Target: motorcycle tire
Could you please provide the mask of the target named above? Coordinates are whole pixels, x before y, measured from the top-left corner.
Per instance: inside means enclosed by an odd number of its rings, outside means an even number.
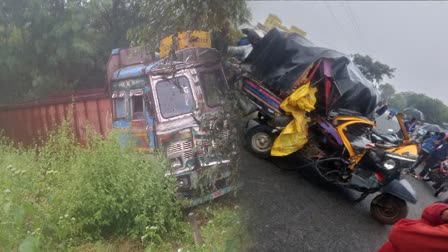
[[[267,159],[270,155],[274,139],[271,128],[267,126],[263,125],[258,125],[251,128],[246,132],[245,139],[245,144],[249,151],[255,155],[260,158]]]
[[[386,193],[384,193],[377,196],[372,200],[370,210],[372,217],[381,223],[389,225],[393,225],[401,219],[405,218],[408,213],[408,207],[405,201],[393,195]]]
[[[441,186],[435,191],[434,196],[434,197],[438,197],[440,194],[441,193],[446,191],[446,189],[442,186]]]

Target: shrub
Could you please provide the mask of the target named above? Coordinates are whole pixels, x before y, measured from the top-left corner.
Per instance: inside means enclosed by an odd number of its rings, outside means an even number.
[[[165,239],[174,239],[184,237],[182,219],[179,203],[175,199],[175,190],[174,179],[165,175],[165,160],[159,155],[149,156],[134,150],[131,146],[120,146],[116,132],[106,139],[91,134],[87,146],[81,146],[77,143],[68,123],[49,135],[45,144],[30,149],[14,148],[3,139],[0,144],[0,250],[54,250],[97,240],[125,236],[131,239],[138,239],[147,243],[160,243]]]

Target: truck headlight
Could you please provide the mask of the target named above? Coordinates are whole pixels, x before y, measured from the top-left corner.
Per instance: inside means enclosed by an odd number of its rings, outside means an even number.
[[[191,186],[190,178],[189,175],[185,175],[187,176],[181,176],[177,177],[177,188],[181,190],[188,190]]]
[[[383,163],[383,167],[388,170],[394,169],[396,165],[396,163],[393,159],[389,159],[387,160]]]
[[[170,160],[170,167],[175,169],[178,168],[182,167],[182,162],[180,158],[174,158]]]

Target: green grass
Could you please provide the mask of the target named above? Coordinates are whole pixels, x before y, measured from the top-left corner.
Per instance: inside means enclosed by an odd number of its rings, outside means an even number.
[[[67,123],[49,136],[46,142],[30,148],[13,147],[8,140],[0,137],[0,251],[176,251],[244,251],[245,233],[239,218],[239,209],[227,200],[194,209],[198,216],[204,242],[203,246],[195,245],[192,239],[190,226],[181,210],[180,204],[175,198],[175,187],[174,178],[165,176],[166,164],[164,158],[156,155],[149,157],[129,147],[121,147],[114,132],[107,140],[91,134],[88,145],[80,146],[76,141]]]
[[[247,232],[241,222],[241,216],[239,207],[233,203],[234,199],[227,199],[223,201],[194,209],[200,226],[200,230],[204,243],[203,245],[196,245],[193,241],[190,225],[185,220],[185,239],[181,241],[172,240],[159,244],[152,244],[145,246],[136,241],[123,240],[103,241],[82,245],[74,249],[74,251],[101,252],[111,252],[140,251],[144,252],[161,251],[176,251],[207,252],[211,251],[222,252],[245,251],[248,240]]]
[[[128,147],[121,147],[113,134],[108,140],[92,135],[87,146],[80,146],[75,140],[68,125],[51,134],[46,143],[38,147],[27,149],[14,148],[5,141],[0,144],[0,248],[6,251],[15,250],[32,251],[61,249],[65,250],[83,243],[116,237],[124,237],[131,240],[138,240],[145,244],[160,244],[168,240],[185,238],[179,202],[175,201],[175,186],[173,178],[165,176],[165,160],[159,156],[148,157]]]

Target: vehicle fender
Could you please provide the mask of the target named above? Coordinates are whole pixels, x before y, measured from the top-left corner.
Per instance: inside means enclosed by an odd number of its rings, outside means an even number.
[[[401,179],[399,180],[393,180],[381,189],[381,192],[386,193],[388,193],[406,201],[414,204],[417,202],[417,198],[415,190],[413,189],[411,185],[407,180]]]
[[[248,120],[246,127],[246,132],[252,128],[256,126],[262,124],[258,121],[260,120],[255,119],[252,119]]]

